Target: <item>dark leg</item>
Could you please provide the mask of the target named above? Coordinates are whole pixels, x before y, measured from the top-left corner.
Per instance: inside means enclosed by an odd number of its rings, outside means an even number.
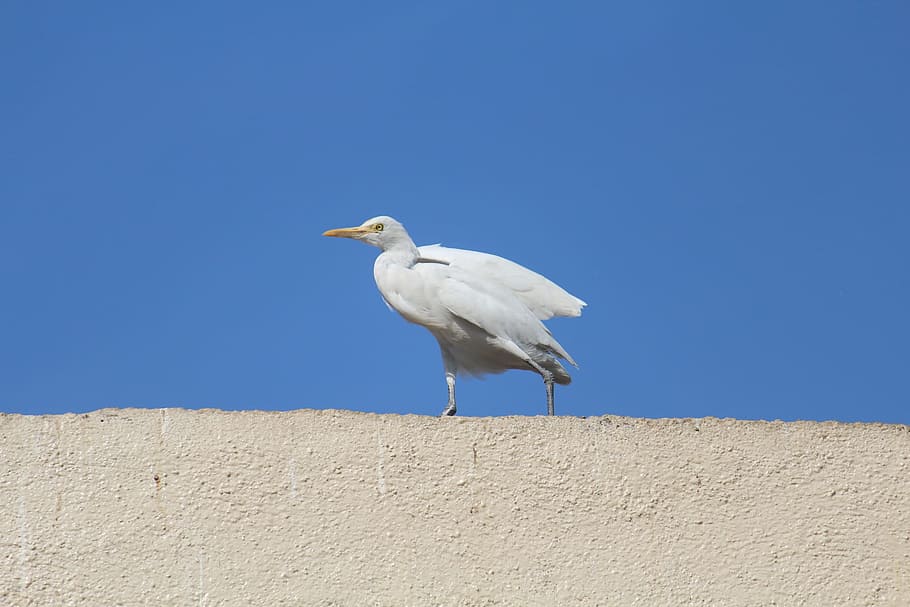
[[[544,368],[529,358],[526,361],[532,368],[542,376],[545,384],[547,396],[547,413],[550,417],[555,415],[554,396],[554,380],[552,372]]]
[[[554,383],[553,378],[551,373],[549,376],[545,376],[544,379],[547,395],[547,407],[549,416],[555,416],[554,395]]]

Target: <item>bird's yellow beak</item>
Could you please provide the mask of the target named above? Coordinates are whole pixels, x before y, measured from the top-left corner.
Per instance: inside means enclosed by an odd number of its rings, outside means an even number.
[[[340,228],[328,230],[323,233],[323,236],[331,237],[354,238],[364,235],[372,231],[368,228],[357,226],[359,227]]]

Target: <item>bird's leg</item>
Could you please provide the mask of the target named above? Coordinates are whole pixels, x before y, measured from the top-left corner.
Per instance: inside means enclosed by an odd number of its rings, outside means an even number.
[[[541,366],[531,359],[526,359],[526,363],[542,376],[544,381],[547,395],[547,410],[549,416],[555,416],[554,395],[554,378],[553,373]]]
[[[554,382],[551,372],[548,377],[546,375],[544,379],[547,395],[547,408],[549,416],[555,416],[554,395]]]
[[[448,404],[440,416],[454,416],[456,413],[455,390],[455,373],[446,371],[446,381],[448,389]]]
[[[440,416],[454,416],[456,413],[455,388],[455,383],[458,367],[454,358],[447,349],[443,345],[440,341],[440,348],[445,374],[448,391],[448,401],[447,405]]]

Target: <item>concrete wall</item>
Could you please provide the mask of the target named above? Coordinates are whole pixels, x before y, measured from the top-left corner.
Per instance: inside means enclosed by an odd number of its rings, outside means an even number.
[[[602,418],[435,418],[305,410],[283,413],[165,410],[105,410],[86,415],[0,416],[0,605],[777,605],[910,605],[910,427],[893,425]]]

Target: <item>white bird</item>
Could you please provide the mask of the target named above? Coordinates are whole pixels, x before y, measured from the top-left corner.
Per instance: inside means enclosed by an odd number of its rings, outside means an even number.
[[[507,259],[486,253],[432,245],[417,247],[401,223],[387,215],[367,219],[361,226],[328,230],[322,235],[355,239],[382,249],[374,264],[375,282],[386,303],[410,322],[426,327],[438,341],[443,361],[448,392],[448,404],[441,415],[456,414],[455,383],[457,374],[481,375],[515,369],[533,370],[542,376],[546,388],[548,415],[554,415],[553,384],[570,384],[571,378],[557,358],[578,366],[541,321],[557,316],[579,316],[586,303],[541,275]]]

